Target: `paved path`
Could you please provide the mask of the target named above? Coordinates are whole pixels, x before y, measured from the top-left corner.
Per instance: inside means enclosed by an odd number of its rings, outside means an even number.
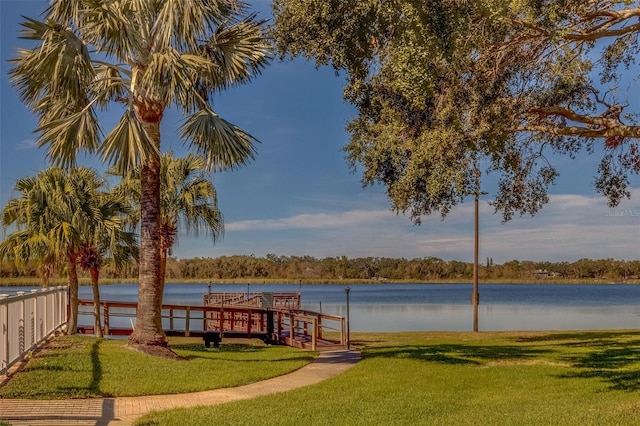
[[[0,399],[0,418],[15,426],[24,425],[60,426],[67,425],[130,425],[139,417],[151,411],[206,405],[215,405],[227,402],[246,399],[268,394],[286,391],[314,384],[344,372],[360,360],[360,352],[342,350],[342,351],[321,352],[320,356],[311,363],[292,373],[244,386],[184,394],[117,398],[91,399],[49,400],[45,401],[37,400]]]

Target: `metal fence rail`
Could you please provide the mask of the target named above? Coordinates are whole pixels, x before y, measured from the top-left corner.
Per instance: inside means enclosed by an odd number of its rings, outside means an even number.
[[[0,375],[5,374],[12,365],[24,358],[27,353],[62,327],[67,324],[68,287],[55,287],[39,290],[33,290],[29,293],[19,292],[14,297],[6,294],[0,294]]]

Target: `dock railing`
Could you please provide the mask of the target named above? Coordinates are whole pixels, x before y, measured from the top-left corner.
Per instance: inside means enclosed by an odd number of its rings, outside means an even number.
[[[332,346],[346,346],[346,338],[345,321],[344,317],[300,309],[298,310],[283,310],[277,311],[276,323],[276,332],[280,337],[281,341],[287,345],[306,349],[317,350],[320,344],[325,348]]]
[[[27,354],[57,331],[67,325],[68,297],[68,287],[53,287],[29,292],[18,292],[14,297],[7,294],[0,294],[0,375],[5,375],[14,364],[24,359]]]
[[[306,349],[316,350],[346,346],[345,318],[339,316],[298,309],[264,308],[244,305],[190,306],[164,304],[162,308],[163,329],[167,335],[200,336],[208,332],[218,332],[222,336],[262,338],[268,341],[278,341],[285,344]],[[102,301],[101,306],[104,335],[128,335],[135,326],[137,302],[124,302]],[[79,300],[80,317],[92,317],[92,300]],[[94,334],[93,325],[79,325],[78,333]]]
[[[300,306],[300,293],[254,293],[224,292],[211,292],[205,294],[203,300],[204,306],[251,306],[260,308],[293,309],[298,309]]]

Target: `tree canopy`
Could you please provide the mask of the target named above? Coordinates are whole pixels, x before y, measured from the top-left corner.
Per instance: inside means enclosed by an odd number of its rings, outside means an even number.
[[[355,2],[330,1],[275,0],[273,36],[281,58],[302,55],[319,65],[330,65],[347,76],[344,97],[357,108],[358,115],[347,124],[351,138],[345,149],[351,167],[363,166],[363,184],[383,183],[396,211],[409,212],[417,224],[422,216],[438,210],[443,216],[466,196],[478,192],[480,173],[500,173],[500,179],[493,203],[507,221],[516,213],[535,213],[548,201],[547,190],[559,173],[549,159],[551,154],[575,155],[597,151],[602,157],[594,186],[615,206],[628,194],[629,175],[640,172],[637,114],[628,96],[637,49],[640,11],[632,1],[520,0],[363,0]]]

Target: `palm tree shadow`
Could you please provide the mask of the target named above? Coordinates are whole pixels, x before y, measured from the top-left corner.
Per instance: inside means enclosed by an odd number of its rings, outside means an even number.
[[[82,397],[94,397],[107,396],[100,390],[103,377],[103,371],[100,359],[100,346],[102,342],[102,339],[98,339],[92,343],[90,355],[92,372],[91,381],[85,386],[80,385],[69,387],[67,386],[63,387],[59,387],[59,390],[68,394],[85,395]]]
[[[103,376],[103,372],[99,354],[99,351],[102,340],[98,339],[92,344],[91,353],[92,375],[92,379],[89,385],[89,390],[94,393],[99,394],[101,393],[100,389],[101,383]]]

